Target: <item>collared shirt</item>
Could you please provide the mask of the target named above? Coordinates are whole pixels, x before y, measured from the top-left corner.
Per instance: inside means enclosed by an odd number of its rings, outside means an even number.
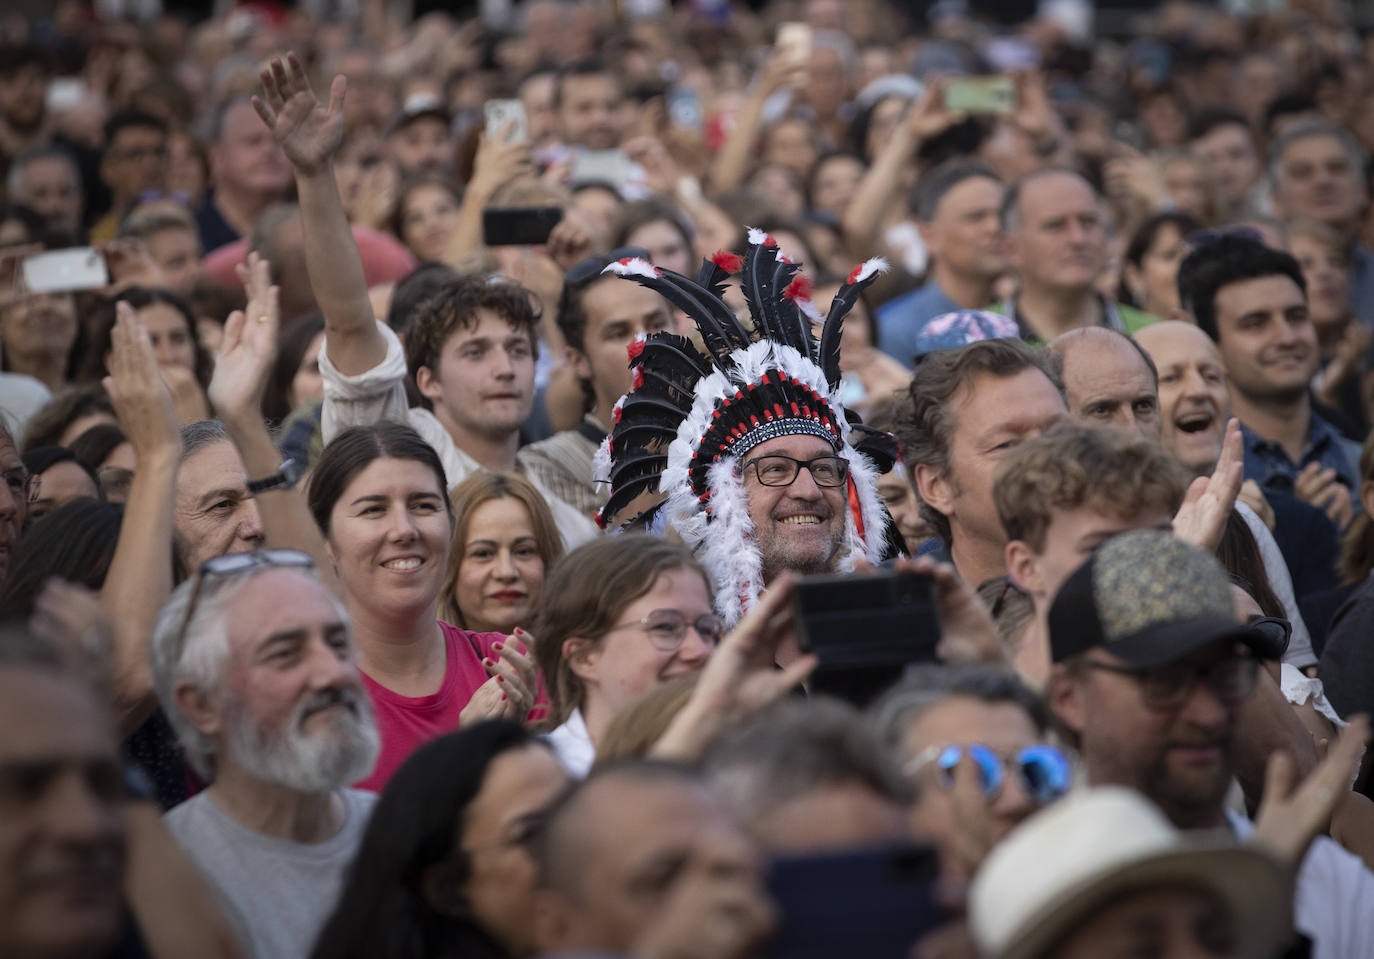
[[[1319,463],[1323,469],[1334,469],[1340,481],[1353,493],[1358,493],[1360,482],[1359,462],[1360,446],[1344,437],[1328,422],[1313,411],[1310,419],[1305,446],[1299,461],[1294,463],[1280,444],[1261,437],[1242,423],[1241,427],[1244,445],[1244,477],[1255,481],[1263,488],[1292,492],[1298,475],[1309,463]]]
[[[1355,317],[1366,326],[1374,329],[1374,253],[1356,242],[1351,250],[1350,271],[1350,294]]]
[[[880,350],[909,368],[918,352],[917,339],[922,328],[931,320],[946,313],[964,309],[952,300],[933,280],[920,288],[890,300],[876,310],[877,344]]]

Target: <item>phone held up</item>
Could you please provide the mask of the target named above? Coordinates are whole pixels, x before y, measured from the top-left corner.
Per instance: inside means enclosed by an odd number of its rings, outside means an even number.
[[[904,571],[880,570],[868,575],[827,575],[803,578],[792,589],[801,650],[816,654],[820,662],[808,686],[814,691],[837,696],[864,707],[898,679],[908,664],[935,661],[940,634],[931,576]]]
[[[105,256],[101,251],[92,247],[74,247],[34,254],[23,259],[21,269],[23,285],[27,293],[51,293],[70,292],[102,288],[109,284],[110,278]]]
[[[544,207],[488,207],[483,210],[483,243],[488,246],[532,246],[546,243],[553,229],[563,219],[563,211],[560,206]]]
[[[944,105],[949,111],[989,115],[1008,114],[1014,111],[1016,104],[1015,80],[1010,76],[999,75],[959,78],[948,81],[945,86]]]
[[[484,108],[485,131],[487,143],[504,142],[514,144],[528,142],[528,130],[527,117],[523,103],[517,99],[493,99],[485,102]]]

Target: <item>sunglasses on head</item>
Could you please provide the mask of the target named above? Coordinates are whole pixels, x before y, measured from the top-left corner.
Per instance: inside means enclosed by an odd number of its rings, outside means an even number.
[[[1031,745],[1004,759],[982,743],[966,746],[932,746],[917,756],[906,768],[907,774],[914,774],[928,765],[935,764],[947,789],[953,786],[956,767],[966,755],[973,760],[977,768],[983,794],[991,801],[999,795],[1005,783],[1005,770],[1011,770],[1020,776],[1023,787],[1036,802],[1043,805],[1062,797],[1072,786],[1072,768],[1066,757],[1056,748],[1043,744]]]

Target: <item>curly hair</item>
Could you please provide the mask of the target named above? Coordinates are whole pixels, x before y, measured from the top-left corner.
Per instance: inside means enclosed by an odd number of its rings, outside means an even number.
[[[1117,517],[1134,517],[1152,508],[1173,516],[1183,499],[1189,481],[1182,466],[1157,444],[1124,430],[1082,426],[1064,426],[1022,443],[1003,460],[994,479],[993,496],[999,519],[1010,541],[1022,541],[1037,553],[1044,549],[1053,511],[1091,506]]]
[[[475,327],[479,321],[479,311],[488,310],[502,317],[518,332],[528,336],[536,359],[538,342],[537,327],[539,313],[532,293],[518,284],[497,276],[467,275],[448,282],[442,288],[419,304],[406,336],[406,348],[409,376],[414,381],[420,368],[427,368],[437,377],[442,349],[455,332]],[[424,397],[425,408],[432,408],[431,402]]]

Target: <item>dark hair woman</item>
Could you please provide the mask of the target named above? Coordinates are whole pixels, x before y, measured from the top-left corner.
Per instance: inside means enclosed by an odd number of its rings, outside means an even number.
[[[354,630],[364,682],[373,701],[382,741],[381,755],[371,776],[357,786],[378,791],[410,753],[429,739],[482,718],[525,718],[538,694],[527,634],[471,633],[438,619],[438,606],[448,566],[453,524],[445,474],[437,453],[409,425],[383,422],[342,431],[324,450],[308,484],[307,499],[341,583]]]
[[[542,813],[567,784],[569,779],[545,742],[511,721],[488,721],[436,739],[419,748],[394,774],[379,798],[334,913],[325,924],[310,959],[522,959],[535,953],[528,907],[536,885],[536,865],[526,844]]]

